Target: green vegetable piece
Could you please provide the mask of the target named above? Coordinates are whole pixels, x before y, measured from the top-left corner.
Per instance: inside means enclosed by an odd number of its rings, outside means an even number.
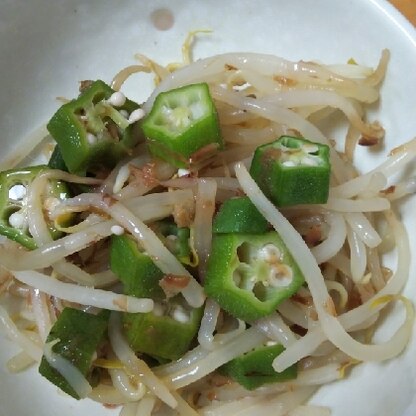
[[[165,295],[162,289],[159,285],[159,281],[164,277],[163,272],[156,266],[148,255],[140,250],[136,242],[127,235],[112,235],[111,239],[110,262],[111,269],[120,279],[123,284],[125,293],[137,297],[145,297],[157,300],[163,300]]]
[[[126,336],[130,345],[135,352],[144,353],[159,359],[177,360],[188,350],[191,343],[198,331],[203,312],[202,308],[195,309],[188,306],[182,296],[178,295],[168,301],[157,303],[153,312],[142,314],[135,314],[123,313],[123,322]]]
[[[208,262],[204,288],[207,295],[215,299],[222,308],[232,315],[243,320],[250,322],[267,315],[276,309],[278,304],[295,293],[304,282],[303,275],[278,234],[274,232],[269,232],[261,235],[249,234],[215,234],[212,243],[211,255]]]
[[[169,220],[163,220],[155,223],[152,228],[164,244],[182,263],[186,264],[190,264],[192,255],[190,246],[189,242],[190,236],[190,229],[186,227],[178,227],[173,221]]]
[[[250,173],[261,189],[270,200],[278,206],[287,206],[299,204],[321,204],[327,202],[329,191],[330,174],[329,147],[325,145],[294,137],[282,136],[277,141],[257,147],[250,168]]]
[[[56,169],[68,172],[68,169],[63,158],[58,145],[56,145],[52,153],[48,163],[48,167],[52,169]],[[73,196],[82,193],[87,193],[93,191],[93,186],[84,184],[68,183],[68,186]]]
[[[109,315],[108,311],[104,311],[97,315],[95,315],[71,308],[65,308],[53,326],[47,338],[46,343],[56,340],[60,340],[52,347],[52,351],[67,360],[73,365],[88,379],[92,368],[92,362],[94,354],[106,335]],[[44,356],[39,367],[39,373],[65,392],[75,398],[81,399],[68,382],[57,370],[50,366],[50,365]]]
[[[173,360],[177,359],[187,351],[198,330],[200,321],[202,317],[202,308],[195,309],[190,307],[180,294],[168,299],[159,285],[160,281],[164,276],[163,272],[155,265],[149,256],[140,251],[135,241],[127,235],[112,236],[111,243],[110,260],[111,268],[124,284],[124,294],[139,297],[151,297],[155,302],[155,307],[153,311],[145,314],[137,314],[123,313],[123,321],[126,337],[133,350],[137,353],[144,353],[157,359],[166,359]]]
[[[115,91],[102,81],[98,80],[94,82],[80,94],[78,98],[67,103],[60,107],[48,123],[47,127],[51,135],[56,141],[63,160],[69,171],[78,175],[95,174],[105,169],[111,168],[121,159],[131,153],[132,149],[142,138],[139,122],[130,124],[126,117],[140,106],[127,98],[124,104],[116,108],[107,101]]]
[[[230,377],[248,390],[253,390],[263,385],[295,379],[297,376],[297,365],[295,364],[289,367],[281,373],[277,373],[272,366],[273,360],[285,349],[281,344],[259,347],[243,355],[232,360],[220,368],[220,372]]]
[[[148,141],[148,147],[152,154],[178,167],[188,167],[192,162],[192,155],[200,149],[212,145],[219,149],[223,148],[223,143],[220,131],[217,112],[206,83],[189,85],[162,93],[157,96],[151,111],[141,124]]]
[[[48,163],[48,167],[52,169],[56,169],[64,171],[68,171],[68,169],[62,156],[62,154],[60,150],[58,145],[56,145],[52,153]]]
[[[36,244],[28,229],[28,223],[27,188],[38,175],[47,169],[47,166],[41,165],[32,167],[4,171],[0,173],[0,234],[19,243],[29,249],[36,249]],[[47,205],[54,200],[63,200],[69,197],[69,191],[67,186],[63,181],[49,180],[47,195],[42,196],[45,203],[45,211],[49,211]],[[57,239],[63,234],[55,228],[53,221],[49,220],[48,225],[52,238]],[[71,221],[72,215],[68,215],[67,219],[61,219],[61,224],[65,225]]]
[[[259,234],[267,232],[270,229],[267,221],[258,210],[248,197],[239,197],[226,200],[221,206],[213,221],[213,233],[240,233]]]

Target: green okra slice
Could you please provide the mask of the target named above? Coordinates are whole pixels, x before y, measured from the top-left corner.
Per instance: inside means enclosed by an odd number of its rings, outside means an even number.
[[[304,282],[304,276],[277,232],[269,232],[261,235],[249,234],[215,234],[213,238],[211,254],[208,262],[204,288],[207,295],[217,301],[220,306],[226,311],[237,318],[250,322],[267,315],[274,311],[281,302],[294,294]]]
[[[250,169],[250,173],[265,195],[277,206],[287,206],[301,204],[322,204],[327,202],[329,191],[330,176],[329,147],[323,144],[315,143],[305,139],[287,136],[283,136],[274,142],[260,146],[255,150]]]
[[[258,210],[248,197],[235,197],[227,200],[222,204],[213,221],[213,232],[222,234],[227,233],[247,233],[260,234],[268,231],[269,225],[267,221]]]
[[[117,107],[109,100],[116,91],[99,79],[93,82],[75,99],[61,106],[52,117],[47,126],[48,130],[57,143],[58,148],[63,161],[69,172],[84,176],[88,173],[94,175],[105,169],[113,168],[117,162],[131,153],[133,148],[144,138],[138,121],[128,120],[133,112],[139,108],[139,104],[124,98]]]
[[[29,231],[28,226],[28,217],[29,211],[27,195],[29,186],[37,176],[48,169],[49,167],[42,165],[25,168],[21,168],[4,171],[0,173],[0,234],[19,243],[29,249],[33,249],[37,247],[36,243]],[[43,206],[45,213],[48,213],[51,207],[57,202],[59,202],[69,197],[69,188],[65,182],[50,179],[48,183],[45,195],[42,195]],[[47,219],[48,228],[53,239],[59,238],[62,234],[55,226],[54,221]],[[68,214],[59,219],[59,224],[64,226],[69,224],[73,218],[73,214]]]
[[[189,348],[198,331],[203,312],[202,308],[191,308],[180,294],[166,301],[156,302],[154,310],[151,312],[143,314],[135,314],[123,313],[123,324],[126,336],[130,345],[135,352],[148,354],[149,356],[159,359],[175,360],[180,358]]]
[[[157,96],[150,112],[143,121],[142,126],[144,133],[148,140],[148,147],[152,154],[180,168],[188,167],[192,162],[192,155],[202,148],[212,145],[217,149],[223,149],[223,142],[219,126],[218,115],[206,83],[188,85],[161,93]]]
[[[274,345],[261,346],[238,357],[230,361],[220,368],[221,373],[228,376],[248,390],[253,390],[264,385],[291,380],[297,378],[297,364],[292,365],[282,372],[278,373],[273,369],[272,364],[275,358],[284,351],[284,347],[278,343]]]
[[[67,307],[62,312],[53,326],[47,338],[46,344],[58,340],[52,347],[52,352],[59,355],[79,370],[84,377],[89,378],[94,357],[100,345],[105,339],[107,331],[109,315],[109,311],[103,311],[96,315],[91,314],[80,310]],[[64,377],[64,376],[51,366],[45,357],[42,358],[39,368],[39,373],[62,390],[76,399],[80,399],[77,393]]]
[[[125,294],[138,297],[150,297],[155,301],[154,311],[142,314],[123,313],[123,324],[126,337],[133,350],[137,353],[144,353],[157,359],[164,359],[173,360],[178,358],[186,352],[198,331],[202,315],[202,308],[191,308],[180,293],[172,297],[167,297],[160,284],[165,276],[148,255],[140,250],[136,242],[129,235],[112,236],[110,256],[110,264],[113,271],[120,279],[123,284]]]

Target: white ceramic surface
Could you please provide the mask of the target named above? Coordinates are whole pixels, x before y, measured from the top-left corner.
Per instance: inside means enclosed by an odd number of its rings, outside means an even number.
[[[79,80],[100,78],[107,81],[122,67],[135,63],[134,54],[140,52],[163,63],[180,60],[181,45],[189,30],[209,27],[214,33],[199,36],[195,49],[195,58],[230,51],[254,51],[276,54],[291,59],[318,60],[335,63],[344,62],[352,57],[362,64],[375,65],[383,48],[391,49],[391,60],[384,85],[380,104],[373,109],[374,117],[380,119],[387,131],[385,151],[366,157],[360,157],[362,167],[367,170],[374,165],[395,145],[416,135],[416,76],[416,34],[412,26],[389,4],[381,0],[260,0],[199,1],[185,0],[123,1],[1,0],[0,6],[0,162],[4,163],[22,146],[33,131],[46,122],[58,105],[54,97],[61,96],[71,97],[76,94]],[[383,364],[365,364],[354,369],[349,378],[320,389],[312,402],[330,406],[334,416],[410,416],[416,414],[416,342],[399,358]],[[55,387],[42,379],[35,370],[13,376],[6,373],[5,361],[16,351],[11,343],[0,337],[0,416],[61,415],[114,416],[117,412],[88,401],[77,402],[58,393]],[[131,98],[145,99],[150,90],[150,77],[143,75],[128,82]],[[158,30],[150,18],[153,11],[160,8],[171,9],[174,19],[173,26],[168,30]],[[410,232],[412,247],[416,249],[414,210],[414,201],[409,200],[400,208]],[[416,299],[415,264],[405,293]]]

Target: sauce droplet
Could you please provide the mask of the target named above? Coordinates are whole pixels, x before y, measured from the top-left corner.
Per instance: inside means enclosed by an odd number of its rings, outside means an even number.
[[[174,22],[174,18],[173,14],[169,9],[165,8],[161,8],[153,11],[150,16],[152,22],[156,29],[161,30],[163,31],[168,30],[173,26]]]

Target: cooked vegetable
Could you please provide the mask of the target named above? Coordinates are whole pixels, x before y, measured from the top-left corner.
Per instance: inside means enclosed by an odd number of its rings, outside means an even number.
[[[57,341],[52,347],[52,352],[59,355],[80,371],[80,373],[88,379],[92,366],[92,360],[100,344],[104,340],[107,330],[109,314],[107,310],[95,315],[68,307],[63,310],[55,324],[53,326],[47,338],[46,343],[51,343]],[[39,368],[40,374],[46,378],[66,393],[77,399],[81,398],[63,375],[50,365],[44,355]]]
[[[40,166],[4,171],[0,173],[0,234],[4,235],[10,239],[19,243],[29,249],[33,249],[37,247],[36,243],[30,233],[28,227],[28,213],[27,196],[28,188],[35,178],[48,168],[46,166],[40,165]],[[67,185],[63,181],[49,180],[46,193],[47,194],[42,196],[45,204],[53,205],[53,202],[59,202],[69,197]],[[56,229],[52,220],[47,221],[52,238],[57,238],[63,234]],[[66,219],[70,220],[70,216]],[[47,211],[47,206],[44,210]]]
[[[247,233],[260,234],[268,231],[269,227],[267,220],[264,218],[248,197],[239,197],[226,200],[221,206],[213,221],[213,232],[222,234],[225,233]]]
[[[213,237],[212,252],[208,264],[204,287],[207,295],[215,299],[222,308],[234,316],[249,322],[271,313],[280,302],[294,294],[304,282],[303,276],[278,234],[273,232],[262,234],[218,234]]]
[[[223,146],[216,109],[210,95],[207,83],[201,83],[186,86],[160,93],[157,97],[149,114],[142,123],[143,130],[148,140],[149,149],[152,154],[178,167],[186,167],[192,163],[192,155],[199,150],[211,144],[220,150]]]
[[[98,80],[94,82],[80,94],[78,98],[67,103],[60,107],[48,123],[47,127],[51,135],[56,141],[63,160],[69,171],[81,175],[96,173],[105,168],[111,168],[121,159],[131,153],[132,149],[141,140],[142,136],[139,124],[134,112],[139,109],[139,105],[125,98],[121,93],[117,93],[102,81]]]
[[[281,373],[277,373],[272,366],[273,361],[280,353],[284,351],[284,347],[279,344],[266,346],[259,347],[236,358],[230,361],[221,368],[221,372],[230,377],[248,390],[253,390],[265,384],[285,381],[297,378],[297,365],[295,364],[289,367]]]
[[[186,227],[178,227],[173,220],[169,220],[158,221],[153,224],[152,228],[164,244],[183,264],[191,264],[191,251],[189,239],[190,239],[190,229]]]
[[[127,339],[132,349],[138,353],[145,353],[152,357],[173,360],[180,358],[189,348],[198,331],[202,315],[202,308],[195,309],[190,307],[180,294],[171,299],[155,303],[154,311],[144,314],[123,314],[123,325]]]
[[[52,153],[48,162],[48,167],[52,169],[58,169],[64,171],[68,171],[68,169],[62,156],[62,154],[58,145],[56,145]]]
[[[339,379],[346,367],[358,361],[382,361],[399,355],[408,343],[415,317],[410,301],[399,294],[407,277],[411,258],[408,237],[396,214],[395,200],[415,191],[414,179],[402,175],[415,160],[416,138],[393,150],[386,161],[363,175],[352,163],[358,133],[374,144],[384,135],[379,123],[366,124],[362,118],[365,103],[375,102],[389,54],[385,51],[376,71],[359,65],[324,66],[313,62],[290,62],[278,57],[248,53],[233,53],[212,57],[183,68],[163,66],[141,56],[142,65],[134,65],[118,73],[112,84],[117,90],[131,72],[154,70],[161,82],[140,109],[123,109],[127,102],[123,94],[91,82],[82,83],[84,102],[76,112],[60,112],[66,131],[75,132],[88,146],[78,151],[74,145],[69,153],[58,142],[48,165],[54,169],[27,183],[28,228],[39,247],[29,251],[4,238],[0,247],[0,329],[22,349],[7,364],[14,372],[40,360],[54,382],[78,398],[87,397],[109,404],[121,404],[121,414],[246,414],[313,412],[317,409],[298,408],[319,385]],[[405,317],[386,342],[362,344],[360,328],[372,333],[377,329],[386,304],[392,301],[404,303]],[[133,129],[140,141],[141,117],[150,112],[158,94],[161,126],[150,123],[166,140],[148,139],[153,155],[143,143],[132,148],[124,140]],[[346,141],[335,146],[311,121],[326,118],[335,107],[351,121]],[[59,201],[49,198],[46,183],[53,180],[66,182],[76,196]],[[384,240],[395,245],[397,267],[391,271],[383,266]],[[218,112],[224,139],[223,150],[210,95],[204,105],[198,99],[208,92],[207,84],[183,85],[206,81]],[[52,242],[45,221],[52,218],[67,235]],[[328,144],[330,148],[299,138],[285,136],[276,141],[276,135],[292,131]],[[61,310],[74,302],[82,310],[100,314],[77,317],[86,312]],[[76,215],[77,222],[68,227],[60,227],[64,215]],[[69,159],[82,176],[64,172]],[[279,210],[276,205],[307,204],[300,207]],[[99,313],[102,308],[111,311],[106,337],[107,318]],[[330,200],[322,206],[327,197],[329,176],[332,184]],[[73,356],[81,356],[84,367],[79,369]],[[204,122],[212,137],[205,143]],[[205,109],[202,120],[194,120],[195,114]],[[246,168],[252,161],[252,172],[263,192]],[[155,156],[158,152],[175,166]],[[113,168],[121,153],[127,155]],[[331,153],[331,168],[328,161],[328,148]],[[60,352],[71,351],[67,358]]]
[[[126,235],[113,235],[111,239],[110,264],[112,270],[120,279],[123,284],[124,292],[137,297],[146,297],[158,300],[164,299],[164,293],[162,289],[159,285],[159,281],[163,278],[163,274],[147,254],[139,250],[137,244],[133,239]]]
[[[164,279],[169,280],[157,267],[148,255],[140,251],[136,243],[129,236],[112,236],[111,253],[111,267],[123,283],[125,294],[140,297],[149,297],[155,300],[155,306],[153,311],[145,314],[135,314],[123,313],[123,321],[125,334],[130,345],[135,352],[145,353],[153,357],[173,360],[178,358],[188,350],[191,342],[197,333],[202,315],[202,308],[195,309],[189,306],[180,294],[175,295],[175,278],[172,276],[172,297],[162,289]]]
[[[328,198],[330,174],[329,146],[294,137],[283,136],[276,141],[261,146],[256,149],[250,168],[250,173],[264,193],[278,206],[287,206],[299,204],[317,204],[326,203]]]

